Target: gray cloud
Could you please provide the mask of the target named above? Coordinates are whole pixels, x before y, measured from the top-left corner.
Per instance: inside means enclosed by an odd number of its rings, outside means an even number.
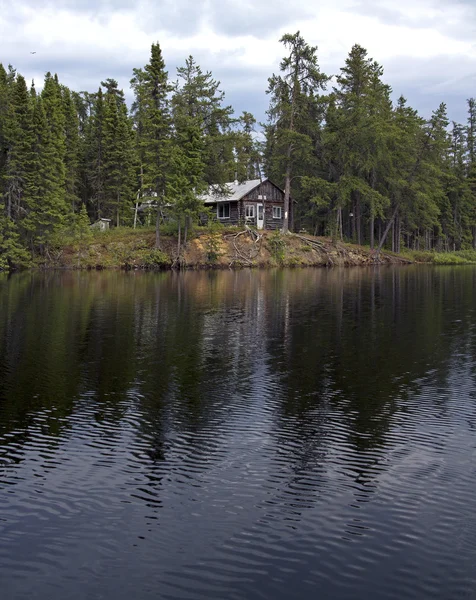
[[[39,88],[45,71],[57,72],[62,82],[76,90],[95,91],[101,80],[111,76],[117,79],[130,99],[129,83],[133,68],[143,66],[148,60],[147,45],[157,40],[161,43],[170,76],[174,80],[176,67],[183,64],[186,57],[192,53],[204,70],[211,70],[215,78],[220,80],[227,99],[239,114],[243,109],[253,112],[259,120],[264,120],[269,98],[265,94],[268,78],[277,67],[275,63],[246,66],[246,61],[242,60],[247,40],[226,49],[196,43],[191,36],[200,32],[205,24],[214,33],[234,40],[238,37],[276,42],[282,30],[295,31],[300,23],[320,15],[317,5],[311,2],[282,0],[167,0],[141,0],[133,6],[129,0],[50,0],[48,4],[30,0],[20,0],[8,5],[0,0],[0,35],[2,41],[0,60],[6,64],[11,63],[30,80],[34,76]],[[476,94],[476,58],[468,56],[446,56],[442,47],[433,57],[425,59],[397,56],[384,60],[378,57],[378,46],[370,54],[385,67],[385,80],[393,86],[395,97],[402,93],[407,96],[410,103],[427,116],[442,100],[448,103],[450,118],[462,121],[466,118],[466,98]],[[390,2],[386,6],[379,0],[361,0],[352,4],[346,0],[322,1],[328,9],[340,4],[345,12],[377,18],[381,23],[415,29],[420,28],[433,29],[455,41],[476,40],[476,0],[427,0],[433,8],[425,18],[410,11],[399,10]],[[109,32],[110,16],[121,15],[140,27],[132,34],[141,38],[132,40],[124,39],[123,51],[118,51],[117,43],[109,48],[106,42],[95,47],[93,40],[72,44],[50,42],[47,38],[41,43],[24,33],[25,20],[47,5],[53,11],[68,11],[80,17],[87,16],[104,25],[105,37]],[[345,59],[345,52],[333,47],[326,53],[325,45],[319,39],[310,41],[319,44],[321,67],[325,73],[337,74]],[[350,49],[355,39],[339,39],[339,22],[325,24],[330,29],[335,29],[340,46]],[[183,45],[167,47],[167,35],[183,41]],[[363,45],[368,32],[354,31]],[[461,17],[448,21],[447,11]],[[37,50],[37,55],[29,55],[30,50]],[[22,11],[24,7],[30,8],[30,13]],[[402,37],[402,49],[406,42]]]
[[[402,10],[396,1],[390,7],[375,0],[358,0],[350,9],[353,13],[376,18],[383,24],[400,26],[418,29],[435,29],[455,39],[462,40],[476,40],[476,0],[433,0],[429,3],[433,10],[432,14],[428,13],[424,18],[416,16],[413,10]],[[448,18],[447,11],[458,9],[464,14],[464,19],[453,20]]]

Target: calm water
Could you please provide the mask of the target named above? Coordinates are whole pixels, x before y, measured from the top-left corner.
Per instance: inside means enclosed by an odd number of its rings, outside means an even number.
[[[0,595],[3,600],[181,599],[396,598],[476,598],[476,268],[404,268],[165,274],[78,273],[0,277]]]

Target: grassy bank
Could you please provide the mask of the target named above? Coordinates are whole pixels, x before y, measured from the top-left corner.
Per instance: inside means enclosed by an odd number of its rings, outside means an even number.
[[[375,264],[373,256],[368,248],[339,242],[334,244],[331,239],[264,231],[256,232],[231,227],[214,229],[196,229],[178,256],[177,237],[165,229],[161,234],[161,249],[155,249],[155,232],[154,228],[146,229],[115,228],[105,232],[96,231],[83,240],[63,239],[49,249],[47,255],[37,261],[37,267],[44,268],[92,269],[168,269],[174,267],[194,269],[211,268],[273,267],[354,266]],[[406,259],[385,252],[380,258],[383,263],[400,263]]]
[[[405,250],[402,254],[403,257],[407,258],[413,262],[420,263],[425,263],[439,265],[459,265],[476,264],[476,250],[465,250],[450,252],[418,251],[413,251]]]
[[[176,234],[165,227],[161,234],[161,250],[155,249],[155,228],[115,228],[105,232],[93,231],[83,240],[63,238],[48,249],[47,255],[38,259],[35,264],[41,268],[92,269],[159,269],[182,268],[196,269],[211,268],[271,267],[350,266],[375,265],[374,254],[369,248],[341,242],[335,242],[327,238],[295,234],[283,235],[279,232],[260,231],[259,233],[234,227],[224,228],[198,228],[193,231],[183,249],[178,253]],[[440,265],[453,265],[476,264],[476,250],[470,250],[442,253],[430,251],[412,251],[406,250],[399,255],[386,251],[380,255],[380,264],[422,263]]]

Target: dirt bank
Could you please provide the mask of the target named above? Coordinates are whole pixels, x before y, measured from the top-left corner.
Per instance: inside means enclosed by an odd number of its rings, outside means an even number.
[[[80,247],[69,245],[51,250],[48,257],[40,266],[48,268],[97,269],[112,268],[125,269],[184,268],[192,269],[215,268],[271,267],[362,266],[375,264],[375,254],[367,248],[335,241],[328,238],[316,237],[305,234],[292,234],[284,235],[276,232],[230,229],[217,232],[200,232],[195,234],[177,257],[177,240],[172,236],[162,236],[160,251],[154,248],[155,236],[152,231],[124,229],[96,234],[93,239]],[[411,261],[388,253],[381,253],[379,262],[386,264],[403,264]]]

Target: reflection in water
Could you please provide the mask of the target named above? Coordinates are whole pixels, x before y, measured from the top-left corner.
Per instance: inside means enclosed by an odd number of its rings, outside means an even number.
[[[310,597],[336,598],[469,597],[476,592],[476,521],[474,517],[475,473],[475,314],[476,268],[408,268],[164,274],[130,273],[70,273],[26,274],[0,278],[0,580],[6,598],[271,598]]]

